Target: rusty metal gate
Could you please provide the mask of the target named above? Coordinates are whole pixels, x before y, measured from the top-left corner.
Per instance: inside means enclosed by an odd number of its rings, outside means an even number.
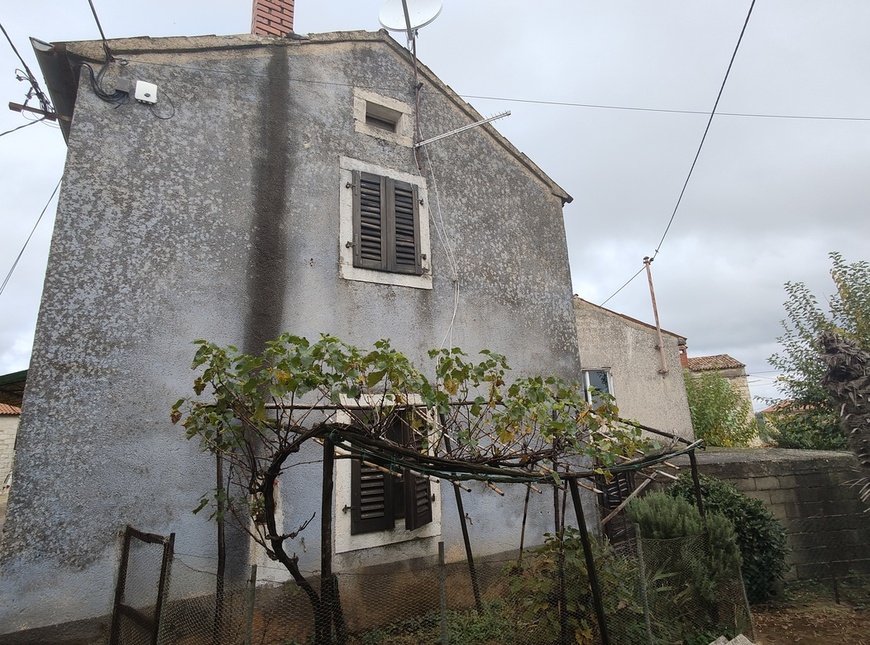
[[[141,532],[127,525],[125,532],[122,555],[116,586],[109,645],[157,645],[160,634],[161,618],[169,584],[169,574],[173,556],[175,533],[167,537]]]

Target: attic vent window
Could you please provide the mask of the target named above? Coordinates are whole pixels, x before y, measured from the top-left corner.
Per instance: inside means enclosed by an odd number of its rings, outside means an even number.
[[[369,126],[393,133],[397,132],[399,122],[402,116],[402,113],[372,102],[366,101],[366,107],[365,122]]]
[[[358,133],[384,140],[394,144],[409,147],[413,146],[413,114],[411,106],[399,100],[367,90],[355,88],[353,99],[353,112],[354,128]]]

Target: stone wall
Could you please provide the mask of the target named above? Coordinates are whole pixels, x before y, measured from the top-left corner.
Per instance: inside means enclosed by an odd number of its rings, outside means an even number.
[[[814,579],[857,574],[870,574],[870,514],[858,497],[858,489],[851,484],[858,478],[857,462],[851,453],[839,452],[775,449],[710,449],[697,453],[700,472],[728,481],[747,495],[762,500],[788,531],[791,550],[787,558],[790,568],[787,579]]]

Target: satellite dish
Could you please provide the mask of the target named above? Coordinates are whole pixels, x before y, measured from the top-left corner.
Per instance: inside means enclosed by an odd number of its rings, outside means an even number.
[[[407,31],[408,26],[406,22],[403,1],[407,3],[407,7],[411,30],[415,30],[431,23],[438,17],[442,9],[442,0],[388,0],[380,9],[379,16],[379,22],[386,29],[392,31]]]

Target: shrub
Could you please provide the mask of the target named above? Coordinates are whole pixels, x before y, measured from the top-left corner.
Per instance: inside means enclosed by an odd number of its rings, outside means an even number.
[[[518,623],[535,629],[524,632],[523,642],[548,644],[559,642],[561,629],[559,612],[560,596],[563,592],[560,586],[560,564],[563,568],[565,620],[574,642],[583,645],[598,642],[598,627],[580,534],[576,528],[566,526],[561,535],[546,534],[545,543],[533,550],[524,558],[522,567],[511,571],[513,578],[510,584],[510,598],[516,609],[514,618]],[[619,616],[619,620],[607,623],[611,642],[618,643],[644,642],[646,638],[644,618],[638,591],[639,572],[635,558],[621,556],[610,544],[601,545],[594,541],[592,545],[596,571],[601,589],[605,615]]]
[[[787,534],[783,527],[761,501],[748,497],[726,482],[712,477],[700,475],[700,485],[705,508],[708,512],[721,514],[733,523],[742,560],[741,570],[748,600],[752,604],[765,602],[775,595],[778,585],[786,570],[785,557],[787,550]],[[678,481],[667,490],[671,496],[688,500],[695,500],[694,486],[690,473],[682,473]]]
[[[722,623],[729,612],[723,608],[729,601],[729,591],[740,567],[740,554],[736,544],[736,535],[731,522],[722,515],[711,513],[704,519],[695,505],[681,498],[677,498],[661,493],[650,493],[632,501],[627,508],[628,515],[638,528],[643,539],[644,558],[654,574],[653,579],[662,581],[653,585],[659,593],[667,592],[663,598],[652,597],[650,601],[657,615],[671,626],[671,634],[681,637],[702,626],[719,628],[723,631],[730,631],[732,626]]]

